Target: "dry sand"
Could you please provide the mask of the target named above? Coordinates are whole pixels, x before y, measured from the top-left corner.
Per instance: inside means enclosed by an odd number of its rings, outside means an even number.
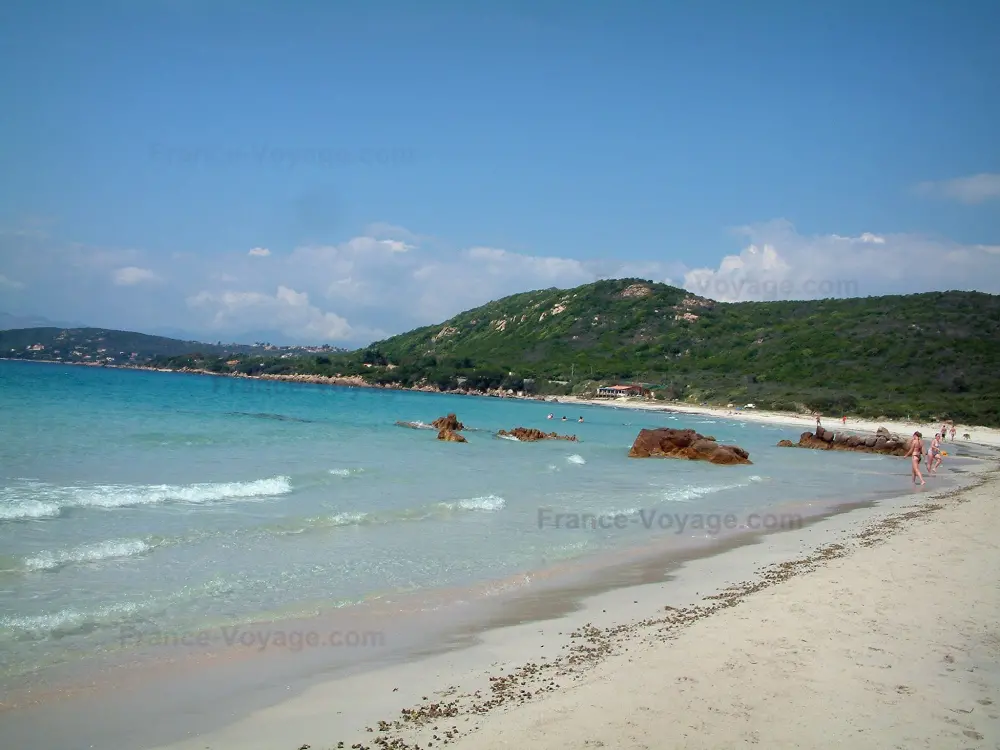
[[[1000,476],[994,462],[981,462],[976,469],[981,484],[951,493],[916,491],[896,507],[855,511],[798,531],[772,535],[763,542],[689,563],[678,580],[617,590],[588,601],[584,610],[556,620],[529,622],[484,634],[481,645],[318,685],[299,696],[236,721],[228,727],[170,746],[176,750],[263,750],[271,748],[421,748],[518,749],[799,747],[900,748],[1000,748],[1000,544]]]
[[[558,403],[574,404],[573,403],[629,409],[704,415],[720,418],[767,424],[800,426],[805,430],[815,428],[815,417],[786,412],[777,412],[755,409],[745,409],[738,412],[725,407],[696,406],[671,402],[659,402],[642,399],[582,399],[574,397],[558,397]],[[901,420],[868,420],[849,417],[845,426],[837,415],[821,417],[823,426],[832,430],[845,429],[849,431],[872,432],[881,426],[901,435],[907,435],[919,430],[928,441],[940,428],[942,423],[923,423]],[[956,424],[956,443],[970,442],[1000,448],[1000,429]],[[970,436],[969,441],[962,438],[967,432]]]

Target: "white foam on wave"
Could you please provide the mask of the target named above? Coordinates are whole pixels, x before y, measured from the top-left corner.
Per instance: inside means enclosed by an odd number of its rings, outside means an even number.
[[[364,512],[346,512],[335,514],[327,519],[328,525],[337,526],[341,526],[358,525],[370,518],[369,514]]]
[[[329,469],[328,473],[335,476],[345,477],[354,476],[363,473],[365,469],[357,468],[336,468],[334,469]]]
[[[498,511],[503,509],[506,505],[505,499],[496,495],[485,496],[460,500],[452,502],[440,503],[440,507],[450,510],[491,511]]]
[[[26,520],[58,516],[65,508],[88,508],[109,509],[176,502],[194,504],[282,495],[292,492],[291,479],[285,475],[263,479],[239,482],[199,483],[184,485],[102,485],[66,487],[32,483],[26,488],[5,490],[0,497],[0,520]]]
[[[640,508],[631,507],[629,508],[614,508],[595,514],[600,518],[613,518],[619,516],[631,516],[640,512]]]
[[[566,460],[570,463],[581,465],[586,464],[586,460],[581,456],[577,454],[569,455]]]
[[[90,563],[119,558],[133,557],[147,553],[153,549],[154,545],[146,541],[138,539],[116,539],[59,551],[45,551],[24,559],[24,569],[31,571],[53,570],[73,563]]]
[[[749,483],[734,483],[734,484],[710,486],[690,486],[679,488],[671,488],[663,492],[663,499],[668,502],[687,503],[702,497],[719,492],[748,486]]]
[[[101,607],[88,611],[71,608],[63,609],[56,612],[32,616],[0,615],[0,635],[19,637],[39,638],[67,636],[84,631],[96,624],[113,622],[126,619],[142,609],[143,605],[139,603],[127,602]]]
[[[0,520],[27,520],[58,516],[62,508],[56,504],[30,500],[23,500],[0,504]]]
[[[520,441],[516,436],[510,435],[498,435],[499,438],[502,439],[518,442],[520,442]]]

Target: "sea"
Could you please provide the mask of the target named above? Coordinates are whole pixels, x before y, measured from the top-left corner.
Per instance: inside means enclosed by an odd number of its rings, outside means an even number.
[[[531,585],[546,571],[653,545],[664,549],[712,536],[712,529],[691,519],[728,513],[741,529],[750,512],[859,499],[907,487],[906,471],[888,457],[777,448],[780,438],[797,439],[799,429],[693,415],[536,401],[319,385],[0,360],[0,685],[34,685],[52,670],[129,649],[122,632],[187,633],[250,623],[300,621],[385,601],[437,602],[451,596],[468,600]],[[699,462],[627,458],[640,427],[690,428],[749,450],[753,465],[717,466]],[[437,441],[435,430],[399,427],[398,420],[423,425],[452,412],[466,425],[467,444]],[[577,435],[578,441],[521,442],[497,437],[497,431],[520,426]],[[620,518],[625,523],[593,522],[593,518]]]

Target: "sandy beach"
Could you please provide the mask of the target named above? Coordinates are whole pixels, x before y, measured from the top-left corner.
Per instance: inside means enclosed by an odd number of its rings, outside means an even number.
[[[747,595],[738,589],[716,601],[716,612],[683,628],[653,627],[630,641],[635,646],[608,659],[576,686],[486,719],[475,734],[452,745],[457,748],[714,748],[759,745],[763,747],[944,748],[997,747],[1000,739],[1000,606],[996,572],[1000,567],[998,488],[995,472],[986,484],[906,513],[900,522],[877,523],[843,545],[819,549],[799,575]]]
[[[579,611],[553,620],[538,618],[482,634],[480,644],[317,686],[285,702],[243,718],[225,728],[168,746],[173,750],[292,747],[419,748],[680,748],[761,747],[945,748],[996,747],[1000,739],[1000,600],[997,584],[1000,475],[994,461],[973,462],[963,490],[914,491],[897,502],[838,515],[804,529],[774,534],[757,543],[686,563],[681,574],[667,582],[623,588],[589,599]]]
[[[697,406],[671,402],[666,403],[633,398],[603,399],[584,399],[573,397],[560,397],[553,403],[568,404],[578,404],[644,411],[655,411],[702,415],[765,424],[801,426],[804,431],[815,427],[815,417],[796,414],[789,412],[775,412],[757,409],[743,409],[739,411],[725,407]],[[879,426],[902,435],[908,435],[915,431],[921,431],[925,440],[930,440],[941,427],[941,423],[928,423],[900,420],[873,420],[848,417],[846,424],[842,423],[839,416],[821,417],[822,425],[828,429],[855,432],[874,432]],[[1000,448],[1000,429],[987,427],[956,424],[955,442],[962,443],[968,442]],[[963,436],[966,432],[970,436],[967,441]]]

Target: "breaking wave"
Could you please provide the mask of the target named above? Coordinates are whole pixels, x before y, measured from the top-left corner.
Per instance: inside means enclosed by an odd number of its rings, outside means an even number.
[[[301,519],[294,523],[265,528],[280,535],[295,535],[318,530],[345,527],[375,526],[432,519],[442,519],[459,512],[494,512],[502,510],[506,507],[506,499],[495,495],[485,496],[438,503],[421,507],[379,512],[350,511],[326,516]]]
[[[111,509],[168,503],[197,504],[283,495],[292,492],[291,479],[285,475],[245,482],[199,483],[184,485],[102,485],[62,487],[35,482],[29,482],[17,487],[0,489],[0,521],[29,520],[61,516],[66,509],[80,508]]]
[[[28,571],[54,570],[71,564],[100,562],[101,561],[139,556],[151,552],[155,545],[149,541],[138,539],[118,539],[52,552],[48,551],[39,553],[24,559],[23,568]]]
[[[586,464],[586,460],[581,456],[577,454],[569,455],[566,460],[570,463],[581,465]]]

